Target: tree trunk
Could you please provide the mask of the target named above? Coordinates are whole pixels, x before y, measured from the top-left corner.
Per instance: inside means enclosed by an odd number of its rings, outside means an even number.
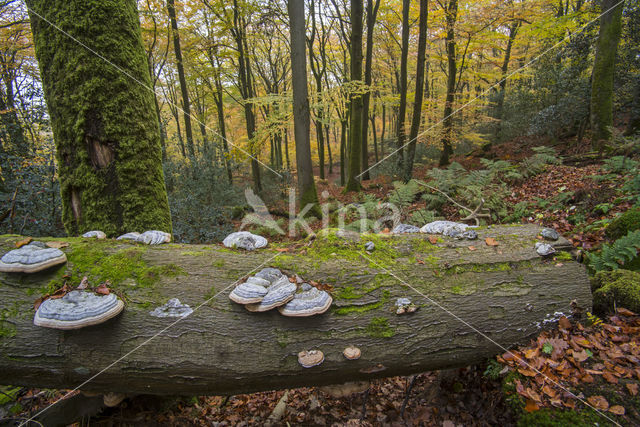
[[[288,0],[288,7],[290,26],[291,63],[293,100],[294,132],[295,138],[299,209],[302,211],[308,204],[312,205],[311,212],[319,213],[318,197],[313,175],[310,142],[310,112],[307,83],[306,59],[304,2],[296,0]],[[322,136],[321,123],[318,135]]]
[[[506,82],[511,53],[517,33],[521,24],[520,20],[517,21],[513,22],[509,28],[508,40],[503,61],[501,68],[501,76],[499,84],[499,90],[494,117],[497,121],[494,134],[495,139],[497,143],[502,127],[503,112],[506,87]],[[492,145],[491,141],[483,147],[485,151],[489,151]]]
[[[343,239],[330,232],[329,238],[320,234],[312,245],[275,257],[276,251],[243,252],[202,245],[167,245],[151,247],[111,240],[69,239],[71,245],[64,249],[70,262],[64,267],[28,276],[13,273],[0,275],[0,367],[3,382],[21,386],[70,389],[99,374],[82,388],[86,390],[160,394],[229,394],[336,383],[465,366],[478,363],[505,350],[499,346],[510,347],[540,332],[539,326],[559,311],[568,316],[571,299],[586,311],[591,308],[590,282],[583,266],[573,261],[556,262],[538,257],[534,248],[539,227],[524,225],[478,229],[480,241],[493,236],[500,244],[495,248],[476,242],[477,251],[468,251],[468,242],[444,238],[445,242],[430,245],[426,235],[408,235],[383,238],[377,235]],[[67,281],[76,286],[85,274],[93,285],[110,278],[113,288],[125,296],[127,303],[123,313],[104,324],[68,332],[33,326],[33,302],[53,279],[59,281],[64,271],[72,275]],[[227,298],[233,282],[264,266],[273,266],[332,287],[333,303],[328,313],[307,318],[287,318],[274,311],[253,314]],[[196,309],[193,314],[171,326],[176,319],[151,317],[148,311],[174,297]],[[324,364],[304,370],[297,362],[297,352],[313,349],[324,351]],[[396,298],[407,297],[420,307],[415,313],[399,316],[394,313]],[[360,348],[363,356],[357,361],[346,361],[341,352],[350,344]],[[0,237],[0,250],[13,249],[17,236]],[[377,247],[370,255],[362,251],[362,243],[375,238]],[[572,248],[568,240],[553,243],[557,250]],[[424,298],[394,277],[391,272],[431,299]]]
[[[625,136],[629,136],[634,134],[640,130],[640,77],[636,78],[633,101],[629,119],[627,126],[625,130]]]
[[[590,119],[592,134],[592,147],[600,151],[604,150],[604,145],[611,137],[611,128],[613,124],[613,104],[614,72],[617,48],[621,33],[621,20],[624,3],[616,0],[603,0],[601,9],[604,13],[600,19],[600,27],[596,47],[596,54],[592,74],[591,100],[590,107]]]
[[[156,113],[146,57],[142,41],[136,3],[130,0],[105,2],[93,0],[28,0],[27,4],[34,12],[30,16],[35,48],[56,143],[65,230],[71,235],[98,229],[111,236],[130,231],[156,229],[171,232],[171,221],[162,168],[162,157]],[[87,50],[75,41],[38,17],[36,12],[74,37],[99,52],[108,52],[110,60],[126,70],[129,76]]]
[[[365,61],[365,70],[364,74],[366,90],[363,96],[363,108],[362,131],[363,138],[362,161],[362,169],[365,171],[361,179],[366,180],[370,179],[368,160],[368,131],[369,111],[370,99],[371,95],[370,88],[372,81],[372,67],[373,45],[373,32],[380,1],[381,0],[375,0],[375,5],[373,4],[374,0],[367,0],[366,20],[367,22],[367,37]]]
[[[409,26],[409,16],[410,0],[403,0],[402,27],[401,65],[399,82],[400,100],[398,117],[397,136],[397,158],[398,172],[402,174],[402,169],[404,165],[403,147],[406,139],[405,130],[405,124],[406,110],[408,62],[409,36],[410,29]]]
[[[406,166],[404,172],[404,179],[406,183],[411,179],[414,163],[417,140],[419,130],[422,116],[422,107],[424,91],[425,72],[427,33],[428,9],[428,0],[420,0],[419,36],[418,43],[416,79],[415,99],[409,138],[409,144],[407,150]]]
[[[189,155],[193,157],[195,154],[191,123],[190,104],[189,95],[185,76],[177,22],[176,16],[174,0],[167,0],[167,8],[170,19],[173,37],[174,52],[176,59],[176,65],[178,73],[182,99],[182,106],[185,125],[185,129],[187,148]]]
[[[359,191],[361,188],[359,175],[361,171],[361,161],[363,140],[362,139],[363,98],[361,93],[357,92],[350,95],[350,129],[349,164],[348,177],[345,189],[347,191]],[[361,82],[362,76],[362,52],[363,0],[351,0],[351,68],[350,79],[352,83]]]
[[[450,156],[453,152],[452,143],[452,136],[453,120],[452,115],[456,82],[456,56],[455,33],[455,25],[457,17],[457,0],[450,0],[445,11],[446,17],[446,39],[448,66],[446,102],[443,117],[443,136],[442,141],[443,147],[439,163],[441,167],[449,164],[449,160]]]

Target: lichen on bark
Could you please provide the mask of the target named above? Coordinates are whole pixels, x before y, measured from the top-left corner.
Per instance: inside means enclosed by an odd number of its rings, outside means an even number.
[[[171,232],[171,221],[162,168],[160,139],[147,62],[142,41],[136,2],[131,0],[27,0],[35,47],[56,144],[56,157],[59,169],[65,230],[72,236],[97,228],[112,236],[125,232],[155,229]]]

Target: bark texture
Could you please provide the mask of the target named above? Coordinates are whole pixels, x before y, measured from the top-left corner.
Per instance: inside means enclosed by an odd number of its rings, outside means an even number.
[[[76,39],[75,41],[31,12],[30,19],[43,87],[54,134],[62,197],[64,225],[70,236],[97,228],[112,236],[126,231],[156,229],[171,232],[171,221],[162,168],[158,123],[146,56],[142,41],[136,2],[132,0],[89,1],[61,0],[52,1],[30,0],[26,3],[32,10]],[[80,45],[78,41],[105,56],[109,63]]]
[[[539,228],[529,225],[480,228],[475,251],[468,250],[469,242],[446,238],[432,245],[426,235],[340,237],[334,233],[320,234],[311,244],[285,254],[269,249],[251,253],[234,251],[215,246],[169,244],[153,248],[124,242],[69,239],[71,245],[63,249],[70,260],[65,267],[32,276],[13,274],[0,275],[0,368],[3,384],[72,389],[134,350],[83,387],[87,390],[161,394],[229,394],[345,382],[464,366],[505,351],[436,305],[444,307],[507,349],[539,332],[539,325],[559,311],[569,315],[571,299],[587,310],[592,306],[589,282],[583,266],[564,257],[561,262],[540,258],[533,248]],[[277,267],[332,287],[333,307],[325,314],[308,318],[285,318],[277,312],[251,313],[227,298],[234,282],[262,265]],[[70,283],[76,286],[85,274],[93,284],[110,277],[113,288],[125,295],[127,303],[123,314],[101,325],[73,331],[60,331],[33,326],[33,301],[66,273],[71,275]],[[173,297],[195,309],[193,314],[167,329],[174,319],[150,317],[149,311]],[[297,352],[316,348],[324,352],[325,362],[319,366],[305,370],[297,363]],[[397,297],[407,297],[421,307],[413,314],[396,316],[394,305]],[[347,361],[341,353],[348,344],[360,347],[363,356],[357,361]],[[3,251],[10,249],[19,236],[2,236],[0,246]],[[377,246],[369,255],[361,248],[369,239]],[[494,248],[484,244],[485,237],[494,237],[500,244]],[[555,242],[556,250],[571,248],[566,240]],[[424,298],[394,276],[398,276],[430,299]]]
[[[592,134],[592,148],[603,151],[605,142],[611,138],[611,128],[613,124],[613,104],[614,72],[617,48],[621,33],[621,20],[624,3],[616,0],[603,0],[601,6],[603,14],[600,19],[600,28],[596,45],[596,54],[592,74],[591,102],[590,107],[590,118]]]

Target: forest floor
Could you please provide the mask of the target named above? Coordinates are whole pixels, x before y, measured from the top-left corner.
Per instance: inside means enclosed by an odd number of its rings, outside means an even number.
[[[371,382],[365,392],[361,390],[338,397],[321,388],[288,389],[285,412],[273,413],[286,391],[276,391],[226,397],[203,396],[177,400],[160,400],[141,397],[126,400],[117,407],[105,409],[100,415],[82,421],[81,425],[262,425],[266,423],[300,425],[433,425],[450,427],[460,425],[552,425],[552,420],[561,425],[607,425],[617,423],[624,425],[640,425],[640,400],[637,395],[640,382],[640,317],[621,308],[617,314],[603,321],[586,315],[578,322],[561,321],[558,329],[544,332],[529,343],[484,364],[455,370],[424,373],[413,377],[395,377]],[[531,210],[521,221],[554,227],[577,246],[590,251],[606,240],[600,222],[630,207],[628,202],[616,202],[616,181],[591,178],[604,173],[599,163],[575,166],[562,165],[550,166],[544,172],[510,187],[509,205],[524,201],[530,202]],[[20,389],[13,393],[13,419],[25,418],[64,395],[62,391]],[[353,194],[343,194],[335,174],[318,183],[318,194],[326,192],[345,205],[357,201]],[[391,177],[381,176],[364,183],[364,192],[382,200],[393,186]],[[455,159],[469,169],[477,165],[475,156]],[[279,243],[280,250],[295,239],[276,235],[269,238]],[[448,220],[459,220],[457,209],[445,208],[443,212]],[[519,153],[510,153],[507,146],[502,156],[517,160]],[[577,222],[572,220],[577,205],[584,216]],[[415,175],[422,179],[429,167],[418,167]],[[417,201],[409,210],[420,208],[425,202]],[[311,225],[314,230],[321,226],[318,222]],[[289,210],[282,205],[276,207],[285,212]]]

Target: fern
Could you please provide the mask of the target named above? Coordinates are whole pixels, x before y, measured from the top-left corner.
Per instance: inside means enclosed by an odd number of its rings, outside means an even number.
[[[419,185],[417,181],[412,179],[406,184],[399,181],[393,182],[394,188],[390,193],[388,199],[389,202],[401,208],[406,206],[414,202],[419,194],[423,192],[423,188]]]
[[[615,270],[632,262],[638,257],[638,251],[640,248],[640,230],[636,230],[628,233],[627,235],[615,241],[611,246],[607,245],[603,245],[602,251],[598,254],[588,254],[589,265],[595,272],[609,270]]]
[[[603,169],[611,173],[620,174],[636,171],[639,165],[639,162],[625,156],[616,156],[609,158],[604,161]]]
[[[533,150],[535,154],[528,158],[523,160],[521,166],[521,172],[524,177],[532,177],[544,171],[548,165],[554,165],[561,164],[561,160],[558,158],[554,149],[549,147],[542,146],[538,147],[534,147]]]
[[[599,327],[603,324],[603,321],[599,317],[595,315],[590,312],[585,313],[587,314],[588,326]]]
[[[437,217],[434,211],[426,209],[420,209],[412,213],[408,222],[413,225],[419,226],[420,227],[430,222],[434,221]]]

